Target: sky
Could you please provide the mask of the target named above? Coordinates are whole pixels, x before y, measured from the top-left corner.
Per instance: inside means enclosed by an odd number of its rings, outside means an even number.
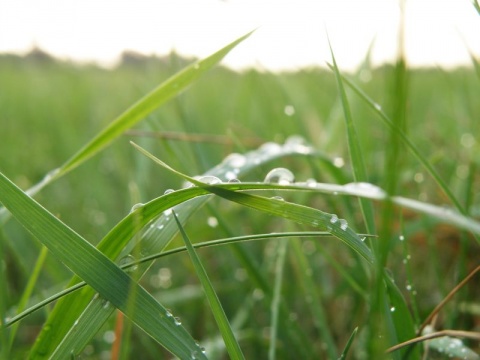
[[[181,54],[204,57],[251,30],[257,28],[254,34],[230,53],[223,63],[234,68],[256,67],[270,70],[293,69],[306,66],[322,66],[331,61],[327,37],[328,33],[339,67],[353,70],[361,63],[371,46],[371,59],[375,65],[393,60],[398,50],[398,32],[401,15],[401,0],[134,0],[1,0],[0,5],[0,52],[26,53],[35,46],[61,58],[79,61],[95,61],[103,65],[113,65],[123,50],[131,50],[146,54],[166,55],[173,49]],[[403,7],[405,49],[408,63],[412,66],[439,66],[448,67],[470,63],[469,51],[480,57],[480,16],[472,5],[472,0],[405,0]]]

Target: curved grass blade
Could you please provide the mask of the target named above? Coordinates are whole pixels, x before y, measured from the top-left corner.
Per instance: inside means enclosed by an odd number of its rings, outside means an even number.
[[[48,173],[42,180],[27,191],[28,194],[32,196],[46,186],[75,168],[102,150],[122,134],[126,130],[130,128],[163,104],[173,97],[177,95],[223,59],[228,53],[240,43],[251,35],[253,30],[213,54],[202,60],[195,62],[165,81],[126,110],[95,136],[91,141],[86,144],[60,167]],[[3,209],[0,209],[0,225],[5,222],[9,215]]]
[[[300,232],[271,233],[241,236],[215,240],[191,244],[196,249],[207,247],[217,246],[249,241],[264,240],[275,238],[304,237],[320,237],[331,236],[331,234],[327,232],[317,231],[304,231]],[[82,281],[61,291],[34,305],[13,317],[9,321],[5,323],[5,329],[11,326],[25,318],[29,315],[45,306],[86,286],[85,282]],[[134,267],[147,262],[151,262],[163,257],[168,256],[188,250],[183,246],[162,252],[150,255],[137,261],[126,263],[119,267],[127,271],[130,267]]]
[[[244,357],[240,347],[235,337],[219,299],[209,279],[205,269],[198,256],[192,244],[178,218],[174,210],[173,215],[185,243],[187,251],[191,259],[198,277],[199,278],[213,314],[225,343],[227,351],[231,359],[244,359]]]
[[[188,358],[194,352],[200,349],[193,339],[183,327],[177,326],[167,315],[167,310],[131,278],[94,247],[22,191],[0,173],[0,200],[3,204],[22,225],[40,241],[61,261],[75,273],[81,277],[107,301],[124,312],[140,327],[154,339],[175,355],[181,358]],[[136,294],[131,304],[129,292],[133,288]],[[202,354],[198,354],[199,358],[206,358]]]
[[[369,248],[365,245],[357,234],[349,227],[345,220],[339,219],[337,215],[328,213],[308,207],[276,199],[270,199],[254,195],[243,193],[222,187],[213,185],[209,185],[183,174],[172,168],[136,144],[132,143],[139,151],[166,169],[199,187],[228,200],[277,216],[283,217],[294,221],[298,223],[318,227],[329,232],[350,247],[368,262],[373,264],[373,256]]]

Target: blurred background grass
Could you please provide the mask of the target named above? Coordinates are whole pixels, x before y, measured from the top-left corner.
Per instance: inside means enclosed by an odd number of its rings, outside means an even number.
[[[181,181],[171,176],[134,151],[128,142],[133,139],[175,168],[190,175],[198,175],[213,167],[232,152],[244,152],[268,141],[283,142],[291,135],[299,135],[332,158],[342,158],[346,164],[342,169],[346,182],[351,181],[343,115],[334,76],[329,70],[311,68],[288,73],[269,73],[250,70],[239,73],[217,66],[184,93],[161,108],[136,127],[142,134],[129,133],[94,158],[37,195],[38,201],[95,245],[138,202],[145,202],[164,193],[168,188],[181,188]],[[132,53],[125,54],[121,63],[113,69],[59,62],[38,50],[23,58],[9,55],[0,55],[0,126],[1,142],[0,171],[24,189],[36,183],[48,172],[61,164],[129,105],[189,62],[173,53],[165,58],[142,57]],[[407,131],[411,139],[434,166],[472,216],[480,217],[479,132],[480,103],[478,97],[480,82],[473,69],[463,68],[447,70],[431,68],[408,70]],[[421,320],[479,260],[477,247],[468,234],[419,215],[398,211],[395,230],[409,242],[398,241],[389,259],[389,267],[419,313]],[[336,342],[343,345],[364,315],[363,302],[331,264],[339,261],[361,285],[365,280],[354,269],[358,266],[349,252],[336,241],[309,239],[298,244],[309,261],[314,280],[318,283]],[[235,255],[225,247],[199,251],[206,263],[227,314],[237,314],[237,321],[264,330],[261,337],[245,330],[240,341],[246,357],[268,352],[269,304],[262,304],[263,295],[250,280]],[[187,254],[179,254],[160,260],[142,282],[167,306],[173,308],[196,338],[205,341],[205,335],[217,332]],[[235,235],[292,230],[303,228],[216,199],[213,204],[198,212],[185,228],[193,242]],[[384,161],[389,138],[388,131],[365,104],[352,93],[347,93],[364,155],[369,181],[378,185],[389,170]],[[9,295],[12,309],[21,295],[39,251],[39,245],[12,220],[4,228]],[[402,149],[402,171],[399,181],[400,195],[440,205],[448,202],[411,154]],[[372,69],[367,65],[357,73],[348,75],[391,116],[396,94],[393,66]],[[299,321],[308,339],[318,339],[316,328],[303,309],[305,300],[296,283],[299,269],[294,256],[290,254],[282,290],[292,321]],[[458,295],[441,318],[444,327],[479,329],[480,314],[464,310],[479,294],[478,279]],[[355,198],[342,202],[330,197],[288,193],[284,198],[343,215],[358,232],[365,232]],[[281,166],[291,169],[299,182],[314,177],[317,181],[336,182],[329,173],[313,160],[291,158],[273,163],[241,180],[261,181],[272,167]],[[71,274],[50,256],[37,287],[39,299],[54,292]],[[266,277],[274,271],[275,241],[242,244]],[[24,320],[17,341],[19,354],[28,349],[48,308]],[[159,346],[134,329],[134,337],[145,353],[145,358],[155,358]],[[99,354],[111,346],[103,331],[89,350]],[[285,352],[282,358],[292,358],[286,337],[280,333],[280,345]],[[320,354],[325,349],[321,341],[312,345]],[[245,309],[244,319],[238,309],[242,305]]]

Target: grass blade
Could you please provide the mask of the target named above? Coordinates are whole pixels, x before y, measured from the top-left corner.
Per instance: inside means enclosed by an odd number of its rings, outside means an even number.
[[[178,230],[175,224],[167,220],[165,215],[159,216],[165,211],[173,207],[178,208],[179,220],[184,221],[201,206],[208,201],[208,197],[199,197],[210,193],[206,190],[198,188],[180,190],[153,200],[129,215],[118,224],[102,239],[97,248],[108,257],[113,260],[129,255],[131,248],[127,246],[130,240],[137,234],[139,230],[156,217],[160,217],[155,223],[154,227],[149,229],[142,235],[140,252],[150,254],[162,251],[171,240]],[[63,298],[58,302],[50,315],[48,320],[31,351],[36,354],[50,354],[63,339],[73,324],[78,321],[77,332],[81,332],[84,326],[88,326],[91,330],[83,329],[93,337],[95,329],[107,320],[113,311],[103,311],[100,306],[91,304],[91,310],[96,312],[95,324],[82,321],[78,318],[85,310],[95,293],[91,288],[86,288],[74,297]],[[234,171],[243,174],[266,162],[282,157],[305,154],[305,146],[297,148],[286,143],[283,147],[278,145],[274,148],[279,151],[266,151],[263,147],[245,154],[227,158],[219,165],[206,173],[226,180],[228,174]],[[309,147],[308,155],[316,157],[328,164],[332,162],[326,156]],[[78,283],[79,279],[75,278],[69,283],[70,287]],[[158,226],[164,227],[159,237]],[[238,167],[239,157],[243,165]],[[43,330],[54,328],[55,332]],[[192,199],[197,198],[184,204],[187,200]],[[141,271],[146,271],[147,267]]]
[[[341,355],[338,359],[338,360],[342,360],[347,358],[346,357],[351,346],[352,345],[357,332],[358,332],[358,328],[359,327],[355,328],[348,340],[346,345],[345,346],[344,350],[343,350]]]
[[[126,130],[134,125],[171,98],[175,96],[196,80],[207,71],[223,59],[231,50],[248,37],[253,32],[249,32],[208,57],[192,64],[170,78],[153,90],[143,98],[129,108],[103,130],[94,138],[75,154],[61,167],[59,173],[54,178],[60,177],[103,149],[119,136]]]
[[[279,323],[278,319],[279,315],[279,311],[281,300],[281,293],[283,278],[283,271],[285,266],[285,262],[286,252],[288,245],[287,239],[282,239],[278,247],[277,252],[277,257],[275,267],[275,272],[274,289],[273,296],[271,304],[271,318],[272,316],[270,331],[270,339],[269,352],[268,354],[269,360],[274,360],[276,357],[276,343]]]
[[[329,45],[333,63],[333,68],[335,75],[343,109],[346,123],[347,132],[348,148],[352,166],[354,181],[357,182],[368,182],[368,179],[362,152],[351,113],[350,108],[340,73],[330,41]],[[364,199],[359,199],[360,206],[368,233],[375,233],[374,213],[372,203]]]
[[[277,199],[270,199],[258,196],[233,191],[223,187],[214,186],[204,183],[179,172],[169,166],[136,144],[132,143],[139,151],[166,169],[205,190],[231,201],[277,216],[283,217],[294,221],[298,223],[318,227],[329,232],[342,241],[356,252],[368,262],[373,264],[373,256],[370,250],[355,232],[349,227],[345,220],[339,219],[337,215],[328,213],[315,209]]]
[[[27,191],[28,194],[32,196],[46,186],[75,168],[102,150],[122,134],[126,130],[130,128],[173,97],[177,95],[219,62],[234,48],[240,43],[251,35],[251,31],[204,59],[196,62],[169,78],[126,110],[95,136],[91,141],[86,144],[60,167],[48,173],[42,180]],[[8,218],[8,214],[2,209],[0,209],[0,224],[3,224]]]
[[[202,286],[224,341],[228,352],[231,359],[244,359],[244,357],[240,347],[234,335],[230,325],[216,293],[209,279],[205,269],[180,222],[175,212],[172,212],[186,246],[187,252],[188,252],[193,264],[196,272],[202,284]]]
[[[21,190],[0,173],[0,200],[3,204],[21,224],[48,248],[54,255],[74,272],[81,277],[104,298],[131,318],[135,323],[172,353],[181,358],[188,358],[192,352],[198,351],[198,346],[184,328],[176,325],[166,316],[167,312],[156,300],[104,255]],[[136,293],[133,304],[130,304],[129,289],[134,289]],[[72,354],[68,353],[61,356],[67,358]],[[128,311],[131,305],[133,311]],[[201,353],[199,358],[205,358]]]

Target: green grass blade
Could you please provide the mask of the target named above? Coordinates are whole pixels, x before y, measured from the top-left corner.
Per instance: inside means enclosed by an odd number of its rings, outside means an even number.
[[[206,190],[195,188],[178,191],[151,201],[130,214],[112,229],[102,240],[98,245],[98,249],[112,260],[121,258],[128,255],[131,249],[127,251],[122,251],[142,227],[166,210],[176,206],[182,206],[178,210],[179,216],[182,221],[186,219],[208,200],[208,198],[198,196],[209,194]],[[77,331],[81,332],[84,325],[90,327],[90,335],[94,335],[93,329],[98,328],[99,324],[105,322],[113,311],[97,311],[98,306],[90,305],[92,310],[97,312],[96,324],[84,322],[77,318],[82,314],[94,295],[94,291],[88,287],[75,296],[61,299],[56,305],[49,317],[31,352],[38,354],[50,354],[63,339],[73,324],[78,321]],[[318,158],[327,164],[331,164],[331,160],[311,147],[307,148],[303,146],[299,148],[293,147],[286,143],[284,147],[279,145],[274,148],[279,151],[268,151],[263,147],[243,155],[228,156],[221,164],[206,173],[224,179],[228,178],[227,174],[238,170],[239,176],[266,162],[282,157],[303,154],[308,150],[308,155]],[[171,240],[177,231],[177,227],[163,215],[156,222],[154,227],[147,230],[142,236],[140,252],[153,253],[162,251]],[[69,286],[76,284],[80,280],[77,278],[70,281]],[[161,236],[158,235],[157,226],[162,226]],[[184,204],[182,203],[195,197],[199,197]],[[240,159],[242,163],[241,167],[236,166]],[[55,329],[55,331],[47,331],[43,329]],[[88,333],[88,329],[83,329]]]
[[[320,290],[312,277],[312,269],[305,254],[301,248],[301,244],[297,241],[293,241],[292,247],[296,262],[299,269],[297,278],[299,283],[303,287],[305,294],[305,298],[312,299],[306,303],[312,314],[313,320],[321,335],[321,339],[326,345],[326,352],[329,359],[337,359],[338,353],[334,339],[331,332],[327,317],[325,313]],[[340,271],[346,272],[342,267]],[[342,272],[339,273],[343,275]]]
[[[277,238],[300,237],[320,237],[331,236],[329,232],[313,231],[303,231],[301,232],[296,232],[274,233],[250,235],[234,237],[203,242],[192,244],[195,249],[206,247],[225,245],[229,244],[233,245],[237,243],[249,241],[273,239]],[[81,281],[81,282],[67,288],[34,305],[13,317],[5,324],[6,329],[25,318],[29,315],[47,305],[86,286],[85,282]],[[183,246],[162,252],[150,255],[133,262],[122,265],[120,267],[125,270],[131,267],[137,266],[144,263],[153,261],[164,257],[183,252],[187,250],[185,246]]]
[[[368,179],[363,154],[354,124],[345,90],[343,84],[341,75],[338,67],[336,61],[332,47],[329,41],[329,45],[333,63],[333,68],[335,75],[338,89],[343,109],[346,123],[348,147],[355,182],[368,182]],[[359,199],[360,206],[368,233],[375,233],[374,213],[372,205],[370,201],[363,199]]]
[[[274,360],[276,357],[276,343],[278,331],[279,321],[279,312],[281,300],[281,292],[283,279],[283,275],[285,264],[285,260],[288,243],[287,239],[282,239],[279,244],[277,250],[277,257],[275,266],[275,270],[274,289],[273,296],[271,304],[271,314],[270,339],[269,351],[268,356],[269,360]]]
[[[222,187],[209,185],[190,177],[175,170],[142,148],[137,145],[132,143],[139,151],[166,169],[203,189],[226,199],[273,215],[283,217],[294,221],[298,223],[318,227],[329,232],[350,247],[362,257],[370,263],[373,263],[373,256],[369,249],[355,232],[349,227],[345,220],[339,219],[337,215],[328,213],[315,209],[277,199],[270,199],[254,195],[247,194],[234,191]]]
[[[389,129],[396,132],[402,141],[418,160],[437,183],[441,189],[460,212],[464,214],[464,209],[460,203],[453,194],[447,185],[430,163],[421,153],[403,130],[396,125],[384,112],[379,104],[374,101],[362,90],[354,83],[344,76],[342,74],[342,79],[375,113],[379,115],[380,118]]]
[[[346,345],[345,346],[344,350],[343,350],[341,355],[338,359],[338,360],[342,360],[346,359],[346,357],[351,346],[352,345],[357,332],[358,332],[358,328],[359,327],[355,328],[348,340]]]
[[[57,179],[61,177],[81,164],[105,148],[125,131],[143,119],[152,112],[173,97],[177,95],[219,62],[234,48],[240,43],[251,35],[253,30],[208,57],[190,65],[178,73],[172,76],[126,110],[95,136],[91,141],[86,144],[60,167],[48,173],[40,182],[29,189],[27,193],[32,196]],[[9,215],[4,209],[0,209],[0,224],[4,224],[7,220]]]
[[[198,256],[192,244],[178,218],[175,212],[172,212],[186,246],[187,251],[191,259],[198,277],[200,280],[211,309],[225,343],[229,355],[231,359],[244,359],[244,357],[240,347],[235,337],[219,299],[209,279],[205,269]]]
[[[39,255],[36,262],[33,270],[20,300],[18,303],[16,311],[20,313],[24,310],[34,290],[35,285],[40,275],[40,273],[44,264],[48,254],[48,250],[46,247],[42,247]],[[11,347],[15,338],[17,330],[17,326],[13,326],[10,335],[10,340],[9,347]]]
[[[135,323],[172,353],[181,358],[188,358],[192,352],[198,351],[199,347],[183,327],[176,326],[174,322],[168,318],[166,309],[162,306],[149,294],[113,263],[109,259],[17,187],[0,172],[0,200],[3,204],[21,224],[48,248],[52,253],[56,257],[83,279],[113,305],[126,313]],[[135,289],[136,294],[132,308],[129,312],[129,289]],[[199,358],[205,358],[201,353]],[[64,355],[69,357],[70,353]]]
[[[178,94],[224,58],[231,50],[248,37],[253,32],[249,32],[208,57],[192,64],[170,78],[153,90],[124,112],[74,155],[62,166],[54,178],[59,177],[81,164],[107,146],[126,130],[134,125],[160,106],[167,101]]]

